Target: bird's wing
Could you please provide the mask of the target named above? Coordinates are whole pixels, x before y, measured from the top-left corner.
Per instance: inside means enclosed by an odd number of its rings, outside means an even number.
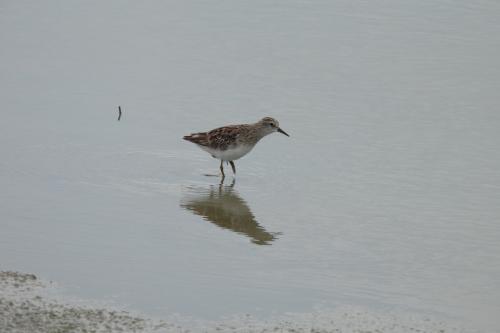
[[[221,127],[208,132],[208,141],[209,147],[216,149],[225,150],[231,145],[235,143],[237,139],[241,132],[240,126],[224,126],[226,127]]]

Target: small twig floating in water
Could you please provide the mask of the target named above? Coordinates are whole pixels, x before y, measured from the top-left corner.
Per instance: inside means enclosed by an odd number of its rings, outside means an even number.
[[[118,117],[118,121],[120,121],[122,115],[121,106],[118,106],[119,116]]]

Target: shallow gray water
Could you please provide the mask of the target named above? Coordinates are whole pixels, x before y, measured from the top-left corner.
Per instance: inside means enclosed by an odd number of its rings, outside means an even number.
[[[87,1],[71,3],[47,2],[4,2],[0,4],[0,264],[2,268],[33,273],[61,284],[68,295],[113,302],[153,316],[181,315],[208,319],[247,313],[260,317],[291,312],[307,313],[321,307],[360,306],[377,311],[396,310],[458,321],[473,328],[494,331],[500,327],[500,204],[500,115],[498,97],[500,86],[500,5],[493,1],[399,1],[369,2],[337,1],[165,2]],[[265,116],[274,116],[291,138],[276,134],[263,139],[252,153],[237,162],[238,176],[233,185],[230,176],[221,187],[219,178],[204,176],[218,171],[218,162],[192,144],[182,140],[182,135],[231,123],[253,122]],[[121,121],[116,121],[118,104],[124,109]]]

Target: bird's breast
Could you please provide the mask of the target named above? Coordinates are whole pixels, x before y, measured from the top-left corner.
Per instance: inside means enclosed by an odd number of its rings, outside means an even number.
[[[248,153],[253,149],[254,145],[239,145],[237,146],[228,147],[226,150],[218,150],[206,147],[203,148],[213,156],[218,159],[225,161],[233,161],[238,159],[242,157]]]

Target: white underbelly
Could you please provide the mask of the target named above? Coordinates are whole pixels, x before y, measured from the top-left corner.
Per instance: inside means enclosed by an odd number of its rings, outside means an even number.
[[[200,147],[216,158],[225,161],[233,161],[238,159],[242,157],[252,150],[253,146],[251,145],[240,145],[240,146],[233,148],[229,148],[226,150],[216,150],[206,147]]]

